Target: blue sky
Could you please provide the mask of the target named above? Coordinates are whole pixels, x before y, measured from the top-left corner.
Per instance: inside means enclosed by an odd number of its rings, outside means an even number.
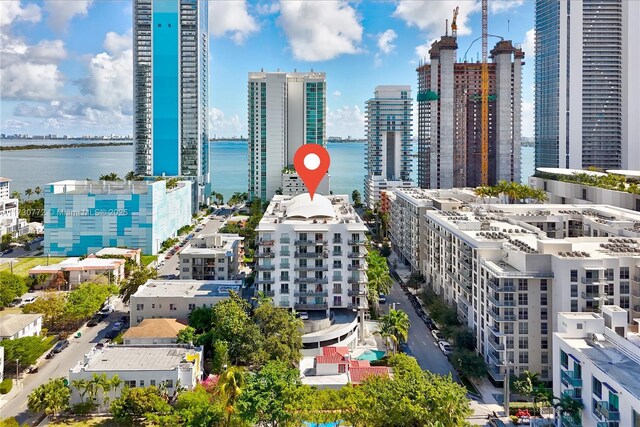
[[[480,5],[478,0],[331,1],[327,0],[299,1],[288,0],[274,1],[210,0],[210,134],[220,136],[246,135],[246,83],[248,71],[306,70],[327,72],[328,134],[332,136],[364,136],[364,104],[378,84],[409,84],[416,90],[416,64],[425,56],[431,42],[445,32],[445,19],[451,19],[453,7],[459,5],[458,30],[459,57],[463,56],[472,40],[480,35]],[[132,0],[59,0],[23,1],[1,0],[0,5],[1,85],[0,125],[2,133],[51,133],[75,135],[94,134],[132,134],[132,63],[131,42]],[[523,45],[526,55],[523,80],[523,136],[532,136],[533,108],[533,88],[534,2],[530,0],[489,0],[489,32]],[[476,42],[467,55],[475,59],[481,50],[480,42]],[[491,48],[497,39],[489,39]]]

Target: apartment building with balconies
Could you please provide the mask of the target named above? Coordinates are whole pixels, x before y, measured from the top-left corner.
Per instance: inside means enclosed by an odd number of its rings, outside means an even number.
[[[557,329],[555,322],[557,312],[597,312],[604,304],[616,304],[623,308],[630,320],[640,315],[640,281],[640,215],[631,211],[602,205],[506,205],[452,202],[444,208],[426,210],[421,238],[423,253],[422,272],[431,288],[457,309],[460,320],[476,334],[478,350],[488,364],[490,375],[495,382],[503,381],[507,363],[515,376],[526,370],[540,373],[542,380],[551,380],[551,333]]]
[[[345,309],[358,310],[366,307],[366,255],[365,238],[366,226],[350,204],[348,195],[326,196],[315,194],[312,201],[308,192],[294,197],[279,195],[274,196],[258,226],[258,248],[256,252],[256,292],[261,291],[267,296],[272,298],[276,306],[313,313],[317,316],[331,317],[331,310]]]
[[[561,425],[569,427],[595,427],[636,426],[640,425],[640,336],[638,332],[638,324],[628,326],[627,311],[615,305],[602,306],[602,313],[569,313],[563,312],[558,314],[558,332],[553,334],[553,391],[555,396],[567,396],[582,402],[584,408],[577,417],[566,414],[560,415]]]
[[[179,253],[180,267],[180,279],[185,280],[234,280],[239,278],[239,272],[241,252],[242,249],[241,244],[244,238],[236,234],[216,233],[194,237],[190,242],[190,245],[184,249]]]

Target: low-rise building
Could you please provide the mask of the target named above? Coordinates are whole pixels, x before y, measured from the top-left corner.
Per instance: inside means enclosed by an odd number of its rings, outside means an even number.
[[[5,340],[10,340],[32,336],[39,336],[42,329],[42,314],[19,314],[7,314],[0,317],[0,341]]]
[[[563,312],[558,314],[558,332],[553,334],[553,391],[555,396],[567,396],[582,402],[584,409],[575,417],[565,414],[561,416],[562,426],[573,427],[634,426],[640,425],[640,337],[637,324],[632,327],[628,326],[627,311],[615,305],[604,305],[601,313],[567,313]]]
[[[178,181],[175,187],[167,188],[167,181],[80,181],[68,180],[48,184],[44,187],[45,199],[44,226],[45,230],[44,251],[54,256],[83,256],[100,250],[105,247],[116,247],[139,248],[146,254],[156,254],[162,242],[176,234],[177,230],[183,226],[191,224],[192,202],[192,181]]]
[[[132,260],[135,264],[140,265],[141,259],[142,249],[125,248],[109,247],[100,250],[95,253],[95,257],[102,257],[106,258],[111,257],[119,257],[124,259],[128,259]]]
[[[160,318],[152,319],[145,319],[136,326],[132,326],[123,334],[122,338],[125,345],[156,345],[173,344],[177,343],[177,337],[179,332],[187,327],[186,321],[180,321],[170,318]]]
[[[10,197],[10,185],[11,179],[3,177],[0,177],[0,236],[9,233],[16,237],[29,232],[29,228],[25,219],[19,217],[19,199]]]
[[[304,193],[308,191],[307,187],[303,180],[299,176],[296,171],[288,169],[283,171],[282,178],[282,184],[281,186],[282,194],[286,196],[293,196]],[[320,182],[315,190],[316,194],[329,195],[330,193],[330,174],[327,172],[324,177]]]
[[[91,381],[94,375],[106,374],[107,381],[117,375],[122,382],[122,386],[108,392],[110,401],[118,398],[124,388],[131,388],[164,385],[169,395],[173,395],[179,387],[189,390],[193,389],[202,378],[203,372],[203,352],[201,347],[194,347],[178,345],[157,345],[153,346],[133,345],[108,345],[101,348],[94,348],[74,367],[70,369],[68,378],[71,389],[71,405],[81,403],[83,390],[75,389],[74,380],[84,380]],[[97,400],[99,405],[105,402],[105,397],[102,391],[98,391]]]
[[[138,326],[144,319],[169,318],[184,320],[188,320],[190,313],[197,307],[212,307],[218,302],[228,298],[231,292],[241,293],[242,281],[208,281],[186,280],[149,280],[136,291],[130,298],[130,322],[132,326]]]
[[[189,246],[180,251],[178,255],[180,263],[180,279],[185,280],[231,280],[238,279],[242,253],[242,242],[244,238],[236,234],[228,234],[217,233],[197,236],[192,239]]]
[[[386,378],[391,377],[391,368],[384,366],[371,366],[370,362],[366,360],[359,360],[352,358],[348,347],[330,346],[322,347],[322,354],[318,355],[313,358],[313,368],[307,368],[306,364],[306,360],[301,363],[302,381],[305,384],[321,388],[339,388],[349,383],[356,385],[360,384],[370,377],[375,376]]]
[[[76,286],[81,283],[94,280],[99,277],[116,284],[120,282],[125,276],[125,260],[120,258],[99,258],[93,255],[91,255],[85,258],[71,257],[59,263],[46,266],[39,265],[29,270],[29,275],[33,277],[46,274],[49,278],[38,287],[47,288],[52,280],[57,279],[61,273],[66,284],[70,287]]]

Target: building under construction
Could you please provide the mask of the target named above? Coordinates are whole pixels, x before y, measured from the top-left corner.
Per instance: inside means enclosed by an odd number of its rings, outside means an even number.
[[[456,62],[458,45],[455,36],[446,35],[433,43],[429,52],[431,62],[422,64],[417,68],[418,80],[418,185],[423,188],[433,188],[474,187],[482,184],[481,97],[482,89],[481,62]],[[521,72],[524,56],[523,51],[513,45],[511,41],[500,40],[491,51],[491,60],[488,64],[488,170],[487,182],[491,185],[500,180],[520,181],[521,109]]]

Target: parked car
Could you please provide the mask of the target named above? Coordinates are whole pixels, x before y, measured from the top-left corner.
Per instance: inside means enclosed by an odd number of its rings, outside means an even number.
[[[11,248],[6,249],[5,251],[1,252],[6,255],[7,254],[9,254],[13,252],[13,249]]]
[[[299,311],[298,316],[301,320],[306,320],[310,317],[309,316],[307,312],[300,312]]]
[[[453,351],[453,348],[448,342],[444,341],[440,341],[438,344],[440,348],[444,355],[448,357]]]
[[[90,320],[86,323],[88,327],[92,327],[96,326],[101,322],[103,318],[101,314],[97,314],[93,316],[92,316]]]
[[[379,301],[378,299],[379,304],[385,304],[386,302],[386,296],[383,294],[379,294]]]
[[[110,341],[108,338],[103,338],[96,344],[96,348],[102,348],[106,346]]]
[[[22,303],[22,299],[20,298],[15,298],[10,304],[9,302],[9,307],[14,307],[20,305]]]
[[[433,329],[435,330],[432,330],[432,335],[436,341],[441,341],[445,339],[445,338],[441,331],[437,329]]]
[[[412,356],[413,354],[410,349],[409,345],[405,342],[401,342],[398,346],[398,349],[403,353],[409,356]]]
[[[111,304],[107,304],[100,310],[100,314],[104,315],[104,316],[108,315],[114,311],[115,309],[113,305]]]
[[[434,322],[429,318],[426,319],[428,320],[424,320],[424,321],[426,325],[429,329],[431,331],[437,329],[437,328]]]
[[[45,357],[45,359],[52,359],[55,355],[56,354],[52,351],[50,351]]]
[[[52,352],[56,354],[59,353],[67,347],[69,346],[69,341],[65,339],[58,341],[52,350]]]
[[[119,332],[124,326],[124,322],[122,321],[118,321],[112,326],[112,330]]]
[[[35,296],[29,296],[24,299],[23,304],[24,305],[32,303],[36,300],[37,297]]]

